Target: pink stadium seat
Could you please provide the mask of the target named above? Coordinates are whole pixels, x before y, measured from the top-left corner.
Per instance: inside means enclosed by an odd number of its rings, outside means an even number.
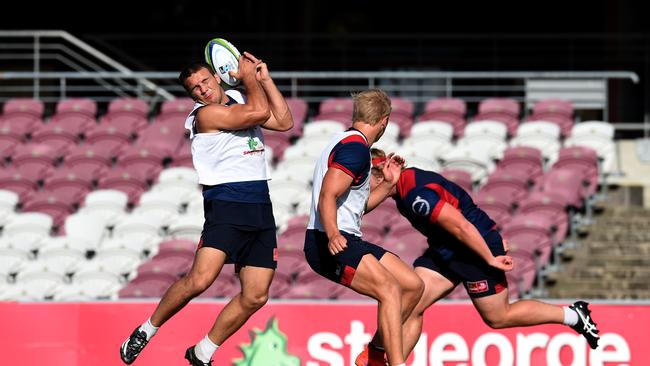
[[[533,114],[552,113],[559,114],[567,117],[572,118],[574,110],[571,101],[567,100],[558,99],[554,99],[546,99],[538,101],[533,107]]]
[[[162,169],[162,165],[165,158],[167,156],[165,151],[163,151],[157,147],[159,145],[155,145],[151,146],[130,146],[119,155],[117,161],[117,167],[123,167],[131,171],[136,170],[140,172],[149,179],[151,179],[156,176]]]
[[[74,148],[64,159],[64,166],[72,170],[77,174],[86,177],[91,177],[95,180],[106,170],[112,165],[112,156],[111,151],[100,146],[90,145],[82,145]]]
[[[583,199],[585,195],[586,181],[582,175],[575,171],[569,168],[552,168],[538,180],[534,189],[540,191],[553,193],[560,198],[565,206],[571,206],[579,209],[583,207]]]
[[[497,166],[498,169],[515,173],[520,172],[534,179],[540,176],[543,172],[543,161],[542,152],[538,149],[532,147],[520,146],[518,147],[511,147],[506,149],[502,159]]]
[[[191,146],[188,138],[181,143],[174,153],[172,157],[172,161],[170,166],[175,167],[193,167],[193,163],[191,151]]]
[[[397,219],[401,217],[399,212],[396,207],[394,203],[391,199],[387,199],[387,200],[383,202],[374,209],[368,213],[364,214],[363,221],[368,221],[366,220],[374,221],[382,223],[387,230]]]
[[[390,118],[390,122],[396,124],[399,128],[401,137],[407,137],[410,133],[411,129],[413,125],[413,121],[412,117],[404,114],[395,113],[391,113]]]
[[[8,100],[3,107],[3,116],[15,114],[28,114],[40,119],[43,117],[44,109],[44,103],[40,100],[29,98],[14,98]]]
[[[142,193],[148,189],[147,178],[142,172],[122,167],[116,167],[116,168],[109,170],[105,175],[101,177],[98,183],[98,188],[105,189],[113,189],[121,191],[128,195],[130,203],[135,203],[139,198]]]
[[[84,114],[90,117],[95,118],[97,111],[97,104],[94,100],[87,98],[70,98],[59,101],[56,106],[55,114],[66,113]]]
[[[147,273],[160,273],[158,272],[172,274],[178,277],[187,273],[190,269],[192,265],[192,259],[182,256],[176,256],[174,257],[171,256],[159,259],[155,257],[139,266],[137,271],[139,275]]]
[[[521,109],[519,104],[516,100],[509,98],[489,98],[480,102],[478,109],[478,114],[493,113],[503,113],[511,116],[515,118],[519,117]]]
[[[183,143],[186,140],[184,124],[185,117],[181,118],[172,116],[165,120],[156,119],[156,121],[145,128],[141,131],[135,143],[136,146],[148,148],[156,148],[164,152],[165,156],[171,158],[174,153]]]
[[[511,174],[506,171],[502,171],[497,174],[494,173],[489,176],[487,181],[480,189],[478,193],[480,195],[485,194],[492,195],[503,201],[508,203],[508,205],[512,205],[516,202],[524,197],[527,193],[528,181],[527,177],[520,174]]]
[[[318,115],[313,118],[314,121],[321,120],[331,120],[338,121],[347,125],[351,123],[353,107],[353,100],[350,98],[329,98],[320,103]]]
[[[167,240],[163,242],[159,245],[158,254],[164,253],[170,251],[174,252],[179,251],[195,253],[198,244],[194,241],[187,239],[170,239],[172,240]]]
[[[162,272],[158,273],[149,272],[145,274],[140,275],[130,282],[127,286],[120,290],[118,296],[121,298],[157,298],[161,297],[169,287],[176,279],[177,277],[171,274]]]
[[[60,151],[64,154],[71,150],[79,141],[79,136],[78,131],[67,131],[64,126],[61,126],[53,124],[43,125],[32,133],[32,143],[42,144],[52,146],[56,151]]]
[[[501,191],[495,190],[495,192],[478,192],[475,199],[475,203],[482,209],[491,212],[495,211],[496,212],[510,213],[515,205],[517,201],[512,199],[505,191]]]
[[[275,273],[281,273],[291,278],[292,280],[300,278],[313,273],[307,262],[303,250],[292,250],[280,249],[278,256],[278,265]]]
[[[100,146],[105,149],[112,152],[115,155],[125,148],[127,145],[131,143],[131,135],[128,129],[108,124],[105,124],[94,127],[85,134],[85,143],[89,145]]]
[[[545,215],[553,219],[553,222],[555,226],[555,238],[554,242],[560,242],[566,237],[568,229],[568,217],[564,200],[562,197],[553,192],[549,192],[533,191],[521,201],[516,214],[537,213]]]
[[[87,172],[83,171],[82,170],[80,175],[76,170],[63,167],[63,168],[55,170],[52,175],[46,178],[43,187],[44,190],[50,192],[62,201],[67,202],[73,205],[77,205],[81,203],[86,194],[92,190],[92,176],[89,176]]]
[[[472,182],[471,173],[464,170],[454,169],[444,169],[438,173],[447,179],[457,184],[461,187],[466,191],[471,194],[473,190],[472,186]]]
[[[289,136],[302,136],[302,132],[303,126],[307,118],[308,106],[305,100],[298,98],[285,98],[293,117],[294,126],[291,130],[286,132]]]
[[[282,295],[282,298],[287,299],[335,299],[338,295],[338,293],[342,292],[343,286],[335,283],[317,274],[314,273],[310,276],[306,276],[291,286],[287,292]]]
[[[36,193],[26,201],[24,203],[22,209],[23,212],[38,212],[47,214],[53,218],[53,227],[60,227],[66,217],[74,211],[73,203],[63,201],[61,197],[52,192],[43,190]]]
[[[239,293],[239,286],[235,283],[229,278],[225,276],[223,278],[221,275],[211,284],[212,285],[197,297],[200,298],[206,299],[215,298],[231,298]]]
[[[137,98],[120,98],[112,101],[109,104],[107,113],[100,120],[102,125],[111,126],[127,134],[133,134],[147,125],[147,116],[149,108],[145,101]]]
[[[23,137],[43,125],[43,116],[44,106],[42,102],[37,100],[20,98],[8,100],[4,105],[3,113],[0,117],[0,130],[4,130],[3,134],[18,136],[24,136],[19,138],[23,142]]]
[[[19,201],[23,202],[31,197],[34,193],[38,186],[38,179],[24,175],[14,168],[9,168],[0,170],[0,189],[8,190],[16,193],[19,197]]]
[[[189,114],[193,107],[195,103],[191,98],[187,97],[183,97],[181,98],[177,98],[173,100],[165,101],[162,103],[160,112],[158,116],[167,116],[174,115],[177,117],[182,117],[183,121]]]
[[[405,115],[412,118],[414,111],[414,103],[410,100],[406,98],[396,97],[391,97],[391,104],[392,110],[391,114],[396,113]]]
[[[319,109],[319,114],[322,114],[334,112],[349,112],[351,115],[353,108],[353,100],[350,98],[330,98],[325,100],[320,104]]]
[[[52,146],[40,144],[25,144],[17,147],[12,156],[12,166],[16,168],[23,175],[33,179],[44,179],[50,172],[53,168],[56,161],[61,155],[60,151],[55,150]]]
[[[16,147],[26,142],[26,135],[12,129],[11,126],[7,125],[0,124],[0,159],[4,159],[12,155]]]
[[[509,255],[510,255],[516,258],[521,258],[527,261],[538,261],[542,267],[549,264],[553,246],[551,237],[542,235],[533,231],[527,231],[529,232],[507,233],[503,233],[502,237],[508,241],[510,248]]]
[[[462,99],[454,98],[438,98],[430,100],[426,103],[425,108],[425,112],[443,112],[457,115],[458,116],[464,118],[467,112],[466,103]]]
[[[281,250],[295,251],[296,250],[302,250],[304,246],[305,235],[306,226],[301,226],[289,227],[283,232],[279,235],[278,240],[278,248]]]
[[[386,233],[389,228],[391,223],[386,216],[386,215],[381,212],[375,212],[377,208],[369,213],[364,215],[362,219],[362,230],[365,236],[366,233],[365,228],[372,228],[369,230],[375,230],[381,233]]]
[[[71,133],[78,134],[89,129],[96,124],[97,105],[94,100],[85,98],[72,98],[58,102],[56,108],[55,113],[50,119],[49,124],[58,126]]]
[[[281,160],[283,156],[285,149],[290,146],[290,135],[285,132],[281,132],[268,130],[264,130],[264,144],[268,146],[272,149],[275,160]]]
[[[565,147],[560,149],[559,155],[558,159],[552,168],[555,169],[570,169],[582,176],[585,182],[585,192],[588,197],[596,192],[598,184],[598,157],[596,151],[590,148],[581,146],[573,146],[571,147]]]

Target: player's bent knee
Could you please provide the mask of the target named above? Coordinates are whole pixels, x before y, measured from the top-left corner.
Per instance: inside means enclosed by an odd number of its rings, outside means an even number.
[[[400,301],[402,290],[398,282],[394,280],[389,280],[383,283],[381,289],[377,290],[378,296],[378,301],[384,302],[391,301]]]
[[[242,295],[242,302],[246,308],[254,311],[257,310],[266,304],[269,298],[268,294],[257,294],[255,295]]]
[[[489,316],[483,316],[483,319],[486,325],[493,329],[501,329],[509,327],[506,316],[496,315],[491,315]]]
[[[198,295],[207,289],[212,283],[214,279],[210,276],[205,276],[193,274],[188,274],[186,278],[189,289],[194,295]]]

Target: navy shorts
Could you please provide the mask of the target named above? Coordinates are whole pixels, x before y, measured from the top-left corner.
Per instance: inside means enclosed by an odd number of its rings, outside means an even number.
[[[356,272],[356,270],[363,256],[367,254],[371,254],[379,261],[387,251],[377,245],[364,241],[360,237],[343,232],[340,233],[347,239],[347,248],[334,256],[329,252],[328,245],[329,240],[326,233],[312,229],[306,231],[304,250],[307,261],[311,268],[317,273],[335,282],[349,287]]]
[[[276,228],[271,204],[265,203],[245,203],[216,200],[204,200],[204,210],[205,220],[201,237],[198,247],[210,247],[218,249],[226,253],[228,258],[226,263],[235,263],[237,272],[242,266],[252,266],[276,269],[277,265],[277,247]]]
[[[505,272],[490,266],[480,257],[468,247],[464,244],[460,242],[450,244],[454,247],[454,252],[449,256],[443,256],[434,248],[428,248],[425,253],[414,261],[414,267],[422,267],[427,268],[439,273],[451,281],[455,284],[462,282],[471,298],[478,298],[496,294],[507,288],[507,284]],[[505,253],[501,236],[495,229],[484,236],[484,238],[494,256],[504,255]]]

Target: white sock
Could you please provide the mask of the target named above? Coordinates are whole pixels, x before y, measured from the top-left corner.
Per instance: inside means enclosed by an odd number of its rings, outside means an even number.
[[[577,324],[579,319],[577,314],[576,311],[566,306],[563,307],[564,313],[564,317],[563,324],[565,325],[572,326]]]
[[[196,355],[201,361],[206,363],[210,361],[214,352],[216,351],[219,346],[215,344],[211,341],[207,335],[198,343],[197,343],[194,349]]]
[[[160,327],[156,327],[151,323],[151,319],[149,318],[146,322],[141,325],[139,329],[145,332],[147,336],[147,340],[149,340],[155,335],[159,328]]]

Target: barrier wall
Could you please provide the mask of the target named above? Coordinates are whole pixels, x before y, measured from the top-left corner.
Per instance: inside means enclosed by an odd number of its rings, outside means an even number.
[[[627,365],[650,366],[650,352],[644,351],[647,346],[650,323],[650,306],[636,305],[593,305],[593,316],[601,330],[601,347],[597,350],[590,350],[583,338],[565,326],[551,325],[503,330],[493,330],[484,325],[470,303],[441,303],[428,309],[421,338],[407,365],[419,366],[440,365],[558,366],[563,365]],[[0,303],[0,365],[94,365],[122,365],[118,352],[119,346],[137,325],[146,320],[155,307],[157,302],[106,302],[102,303]],[[307,303],[270,303],[253,316],[242,328],[215,353],[215,365],[258,366],[350,366],[375,329],[376,307],[373,303],[355,304]],[[165,324],[133,365],[185,365],[184,350],[202,338],[223,306],[224,302],[193,302]]]

